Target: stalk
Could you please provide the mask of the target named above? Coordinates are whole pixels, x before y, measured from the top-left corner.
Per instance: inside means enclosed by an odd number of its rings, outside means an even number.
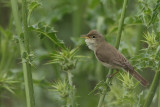
[[[160,84],[159,82],[158,93],[158,107],[160,107]]]
[[[109,84],[110,78],[107,78],[106,80],[106,84],[103,90],[99,100],[98,107],[102,107],[102,105],[104,101],[107,91],[108,87],[107,86],[108,82]],[[112,71],[113,70],[109,69],[108,75],[111,75]]]
[[[67,103],[69,103],[73,106],[71,107],[75,107],[74,95],[75,93],[75,87],[73,86],[72,77],[73,77],[71,72],[69,70],[68,75],[68,79],[70,87],[70,91],[69,94],[70,92],[69,97],[69,102]]]
[[[2,101],[1,101],[1,90],[0,90],[0,106],[3,106],[1,105],[2,104]],[[0,48],[3,48],[1,47],[1,34],[0,34]],[[1,60],[1,52],[0,52],[0,60]],[[0,67],[0,70],[1,70],[1,67]],[[0,71],[0,73],[2,72]],[[0,65],[1,66],[1,65]]]
[[[29,63],[29,59],[26,64],[27,66],[28,72],[24,72],[25,85],[26,89],[26,93],[27,97],[26,95],[27,101],[27,105],[30,107],[34,107],[35,105],[34,94],[33,85],[31,69],[31,65]],[[28,55],[30,54],[29,43],[29,38],[28,31],[29,33],[28,29],[27,14],[27,4],[26,0],[22,0],[22,15],[23,19],[22,22],[23,20],[24,32],[24,41],[25,49]]]
[[[1,47],[1,42],[2,42],[1,33],[0,33],[0,51],[3,48]],[[0,61],[2,57],[1,57],[1,52],[0,52]],[[1,65],[0,65],[1,66]],[[1,68],[1,67],[0,68]]]
[[[143,26],[139,26],[138,29],[139,27],[139,32],[138,30],[139,34],[137,36],[137,40],[135,41],[137,41],[136,45],[137,43],[136,48],[136,52],[135,53],[137,54],[141,48],[142,43],[141,45],[142,42],[141,41],[143,38],[142,34],[143,30]]]
[[[144,103],[143,107],[150,107],[152,100],[155,94],[157,88],[159,84],[160,72],[160,71],[157,71],[155,74],[153,81],[149,90],[148,94]]]
[[[158,93],[158,107],[160,107],[160,84],[159,82]]]
[[[1,50],[0,57],[0,72],[3,73],[1,72],[5,73],[9,70],[11,65],[13,64],[11,64],[13,61],[13,57],[16,53],[17,52],[13,53],[12,53],[6,49],[10,48],[9,47],[10,43],[9,44],[10,38],[7,36],[10,36],[6,33],[5,29],[4,29],[1,27],[0,26],[1,34],[4,35],[4,39],[2,44],[4,44],[2,46],[4,47],[1,47],[1,42],[0,43],[0,52]],[[11,30],[11,24],[13,20],[12,21],[12,17],[11,16],[9,24],[9,28],[7,29]],[[17,48],[13,47],[13,49],[10,49],[16,51],[15,49]],[[0,40],[1,41],[1,38]]]
[[[28,54],[30,53],[29,46],[29,42],[28,29],[27,16],[27,6],[26,8],[27,4],[26,0],[22,0],[22,19],[24,20],[22,20],[24,28],[24,35],[25,49],[26,49]]]
[[[6,63],[6,60],[8,55],[7,51],[8,47],[9,42],[8,44],[9,41],[7,36],[9,35],[6,35],[6,40],[3,42],[4,46],[5,47],[1,47],[2,49],[1,48],[2,54],[1,52],[2,55],[0,63],[0,71],[1,69],[3,73],[3,71],[4,67]]]
[[[73,2],[76,8],[76,9],[73,14],[72,19],[73,17],[73,23],[72,21],[73,25],[72,24],[73,28],[71,29],[73,29],[72,33],[74,34],[72,35],[76,37],[80,35],[83,27],[84,27],[83,24],[83,16],[85,12],[86,8],[85,9],[87,2],[86,0],[74,0],[74,2]]]
[[[122,30],[124,22],[125,14],[127,6],[127,4],[128,0],[124,0],[122,11],[121,16],[119,23],[118,30],[118,37],[117,38],[115,47],[118,49],[119,47],[120,42],[121,38]]]
[[[27,35],[28,29],[27,29],[26,12],[27,14],[26,9],[26,7],[27,5],[25,0],[22,0],[23,13],[22,13],[24,20],[23,19],[24,31],[24,37],[25,39],[23,40],[22,36],[20,39],[21,32],[22,34],[21,22],[19,17],[18,16],[17,1],[15,0],[11,0],[12,11],[15,22],[15,24],[18,36],[19,40],[19,43],[21,54],[22,63],[23,71],[25,85],[25,89],[26,97],[27,107],[34,107],[35,103],[34,105],[34,98],[33,85],[31,71],[31,67],[28,61],[24,55],[29,52],[29,46],[28,42],[29,44],[27,37],[28,39]],[[25,40],[25,42],[23,41]]]
[[[118,49],[119,47],[120,42],[121,38],[122,30],[124,22],[125,14],[128,0],[124,0],[122,10],[121,17],[119,22],[118,31],[118,37],[117,38],[115,47]],[[102,95],[101,95],[99,100],[98,107],[102,107],[102,105],[104,102],[105,97],[107,92],[108,86],[107,85],[109,84],[110,78],[107,78],[106,80],[106,84],[102,92]],[[112,71],[111,68],[108,73],[108,75],[111,75]]]

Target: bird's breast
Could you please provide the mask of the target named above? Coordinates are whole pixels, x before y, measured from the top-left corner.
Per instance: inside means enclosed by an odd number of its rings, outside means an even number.
[[[96,47],[94,41],[90,40],[91,39],[86,39],[85,41],[89,49],[93,50],[94,51]]]

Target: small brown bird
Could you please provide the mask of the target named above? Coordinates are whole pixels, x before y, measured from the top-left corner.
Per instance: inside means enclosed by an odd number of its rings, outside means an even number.
[[[104,66],[114,69],[124,69],[126,71],[136,79],[144,86],[147,86],[148,85],[148,81],[143,78],[138,72],[136,72],[132,66],[126,58],[114,47],[106,42],[104,36],[96,31],[97,30],[94,30],[90,31],[87,35],[83,35],[82,38],[86,38],[85,41],[87,45],[89,48],[89,49],[93,50],[95,55],[99,62],[100,61]]]

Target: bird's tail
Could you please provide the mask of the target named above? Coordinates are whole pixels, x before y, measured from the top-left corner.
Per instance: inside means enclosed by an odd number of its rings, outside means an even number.
[[[149,85],[149,82],[142,77],[139,73],[134,70],[130,70],[129,73],[130,74],[137,80],[144,86],[147,87],[145,86]]]

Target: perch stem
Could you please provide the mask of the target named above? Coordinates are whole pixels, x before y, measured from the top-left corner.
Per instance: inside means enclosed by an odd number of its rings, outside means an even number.
[[[121,36],[123,28],[124,21],[126,9],[127,8],[127,4],[128,0],[124,0],[122,10],[121,17],[119,22],[118,31],[118,37],[117,38],[115,47],[118,49],[120,44]],[[110,79],[111,78],[107,78],[106,80],[106,84],[103,90],[99,100],[98,107],[102,107],[102,106],[104,102],[105,97],[107,92],[108,86]],[[108,75],[111,75],[112,71],[111,68],[108,73]]]

